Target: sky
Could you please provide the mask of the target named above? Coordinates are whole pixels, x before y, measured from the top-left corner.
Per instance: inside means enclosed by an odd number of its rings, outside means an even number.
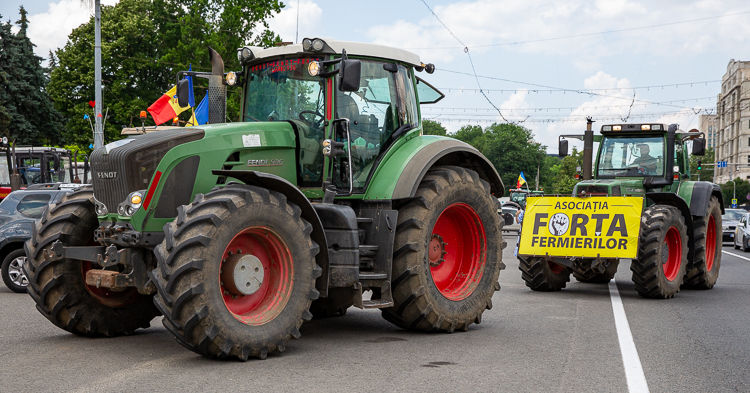
[[[603,124],[630,122],[678,123],[683,130],[698,128],[698,115],[714,113],[721,80],[731,59],[750,61],[750,4],[742,0],[709,0],[695,1],[673,0],[606,0],[590,1],[476,0],[454,1],[432,0],[381,0],[377,2],[360,0],[288,0],[285,8],[269,21],[270,27],[286,41],[312,37],[376,43],[403,48],[418,54],[423,62],[436,64],[436,73],[421,77],[444,92],[447,97],[438,103],[422,107],[422,118],[440,121],[451,133],[467,123],[486,126],[495,122],[510,121],[531,129],[536,140],[547,146],[550,153],[557,152],[557,135],[584,131],[587,116],[594,117],[596,129]],[[4,0],[0,6],[3,20],[18,20],[18,6],[24,5],[30,14],[29,35],[39,55],[46,58],[48,51],[64,46],[68,33],[92,15],[82,0]],[[113,4],[118,0],[103,0],[103,4]]]

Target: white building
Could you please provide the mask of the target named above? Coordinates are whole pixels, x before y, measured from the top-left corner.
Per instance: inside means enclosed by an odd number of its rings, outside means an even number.
[[[750,179],[750,61],[737,61],[733,59],[728,63],[727,70],[722,79],[721,93],[717,97],[717,111],[718,121],[717,132],[715,136],[715,149],[716,161],[726,161],[728,164],[726,168],[714,168],[714,183],[725,183],[735,178]]]

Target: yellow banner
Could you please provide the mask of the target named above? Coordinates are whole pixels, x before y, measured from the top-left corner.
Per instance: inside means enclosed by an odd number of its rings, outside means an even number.
[[[643,208],[643,198],[635,197],[536,197],[527,199],[527,205],[524,214],[518,255],[542,255],[572,257],[635,258],[637,254],[640,221]]]

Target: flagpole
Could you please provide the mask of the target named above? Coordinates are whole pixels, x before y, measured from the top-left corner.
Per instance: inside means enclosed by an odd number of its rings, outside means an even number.
[[[95,62],[95,117],[94,144],[95,149],[103,146],[103,134],[102,111],[102,97],[101,74],[101,21],[100,0],[95,0],[95,52],[94,50]]]

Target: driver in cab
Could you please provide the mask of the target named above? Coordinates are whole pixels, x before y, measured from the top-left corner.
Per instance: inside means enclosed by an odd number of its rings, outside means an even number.
[[[640,151],[640,156],[635,159],[631,164],[631,165],[643,168],[646,170],[646,174],[656,174],[658,166],[658,162],[657,158],[650,155],[650,149],[648,144],[642,143],[637,146]]]

